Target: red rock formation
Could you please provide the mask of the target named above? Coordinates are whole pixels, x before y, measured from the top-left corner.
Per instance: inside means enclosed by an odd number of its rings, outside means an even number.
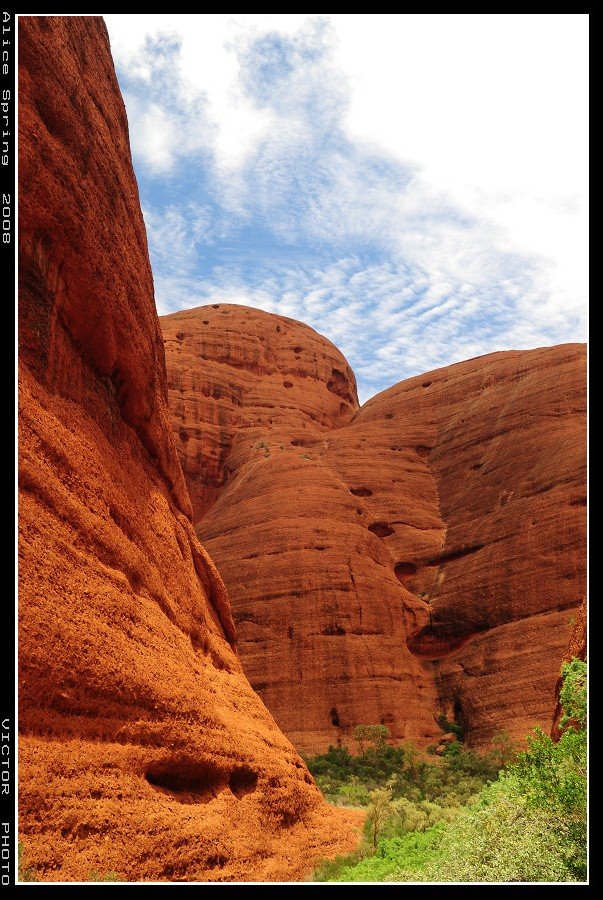
[[[225,303],[163,317],[172,420],[184,473],[194,500],[196,529],[219,566],[231,596],[243,663],[249,678],[293,743],[309,752],[348,738],[354,724],[385,722],[394,736],[428,744],[441,734],[435,723],[439,710],[462,721],[471,742],[483,745],[501,728],[520,738],[536,723],[550,726],[554,703],[554,685],[569,635],[569,620],[584,591],[584,349],[579,345],[494,354],[411,379],[385,391],[357,410],[353,376],[345,360],[330,343],[299,322]]]
[[[155,310],[145,234],[130,158],[126,119],[112,64],[105,27],[99,18],[25,17],[19,23],[20,158],[19,413],[20,417],[19,664],[19,828],[27,862],[41,880],[84,880],[113,871],[126,880],[241,880],[290,878],[307,872],[316,857],[351,847],[356,839],[348,820],[325,804],[302,762],[248,684],[234,650],[235,634],[227,594],[215,567],[193,532],[189,501],[169,427],[163,348]]]
[[[436,486],[442,530],[437,541],[409,552],[409,537],[404,527],[387,541],[395,558],[417,567],[406,586],[413,595],[407,606],[408,645],[419,657],[432,658],[440,697],[447,713],[461,721],[473,744],[486,744],[496,730],[505,729],[520,739],[536,724],[549,728],[554,709],[554,688],[576,608],[585,592],[585,357],[583,345],[564,345],[540,350],[492,354],[405,381],[369,401],[354,422],[354,427],[391,423],[392,434],[407,448],[423,446],[430,449],[423,460]]]

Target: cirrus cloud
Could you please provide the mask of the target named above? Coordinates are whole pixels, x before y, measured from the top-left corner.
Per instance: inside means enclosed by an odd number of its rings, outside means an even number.
[[[202,16],[107,16],[117,69],[127,107],[160,313],[216,301],[245,303],[304,320],[338,344],[354,366],[363,398],[405,376],[485,352],[583,339],[586,326],[584,237],[586,214],[584,185],[586,121],[582,111],[584,16],[495,17],[397,16]],[[543,147],[565,115],[573,130],[561,145]],[[539,151],[547,154],[537,178],[529,178]],[[493,140],[479,129],[491,129],[503,150],[497,161]],[[515,69],[504,77],[499,68],[511,53]],[[430,134],[447,143],[438,149],[427,144]],[[547,36],[548,44],[534,44],[537,29]],[[555,183],[555,163],[566,167]],[[496,159],[478,162],[489,148]],[[491,20],[500,19],[499,41]],[[539,103],[529,121],[529,105]]]

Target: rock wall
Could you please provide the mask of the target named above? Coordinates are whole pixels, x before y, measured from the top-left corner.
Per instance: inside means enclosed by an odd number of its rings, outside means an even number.
[[[162,318],[168,370],[170,408],[176,444],[194,505],[196,529],[218,565],[231,594],[244,670],[287,735],[302,749],[315,752],[341,740],[349,743],[355,724],[384,722],[395,737],[427,745],[439,738],[438,713],[459,720],[473,745],[487,744],[496,730],[506,729],[519,739],[536,723],[550,728],[555,702],[554,690],[574,611],[585,591],[585,446],[584,347],[576,345],[494,354],[432,372],[392,387],[358,409],[353,373],[334,346],[301,323],[236,305],[220,304]]]
[[[235,631],[225,584],[193,531],[190,503],[169,425],[163,345],[155,309],[145,233],[131,161],[125,112],[113,69],[106,30],[100,18],[23,16],[19,21],[19,225],[19,830],[26,866],[33,867],[39,880],[86,880],[113,872],[124,880],[268,880],[294,878],[308,872],[316,858],[351,848],[357,839],[349,816],[331,809],[323,801],[304,764],[249,685],[235,651]]]

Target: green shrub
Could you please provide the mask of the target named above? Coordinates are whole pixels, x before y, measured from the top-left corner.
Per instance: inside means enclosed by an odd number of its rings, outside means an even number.
[[[484,790],[478,802],[455,821],[443,834],[437,861],[432,860],[423,873],[427,880],[451,882],[468,882],[499,881],[509,882],[542,881],[573,881],[580,880],[571,849],[572,837],[563,816],[551,816],[546,810],[539,808],[530,809],[522,797],[498,784]]]
[[[463,741],[463,730],[461,725],[448,719],[443,712],[439,714],[436,721],[439,727],[446,733],[451,733],[455,735],[459,741]]]
[[[560,702],[563,712],[560,724],[563,729],[572,724],[579,730],[586,729],[587,719],[587,663],[574,657],[569,663],[564,663],[561,670],[562,682],[560,693]]]
[[[366,787],[369,801],[364,843],[358,853],[321,866],[314,880],[342,881],[527,882],[582,882],[587,874],[586,796],[587,772],[586,707],[586,664],[574,659],[562,668],[561,704],[563,733],[557,744],[537,727],[527,741],[527,749],[520,754],[506,733],[496,735],[491,752],[480,756],[456,742],[450,744],[440,766],[424,760],[411,745],[397,748],[372,746],[355,758],[342,747],[309,761],[310,766],[329,772],[332,787],[339,792],[344,784]]]

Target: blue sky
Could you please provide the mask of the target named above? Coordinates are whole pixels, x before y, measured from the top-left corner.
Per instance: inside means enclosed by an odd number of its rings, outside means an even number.
[[[344,351],[356,373],[361,400],[410,375],[487,352],[585,339],[587,270],[587,20],[585,16],[219,15],[111,15],[106,17],[119,79],[126,104],[160,314],[212,302],[240,302],[306,321]]]

